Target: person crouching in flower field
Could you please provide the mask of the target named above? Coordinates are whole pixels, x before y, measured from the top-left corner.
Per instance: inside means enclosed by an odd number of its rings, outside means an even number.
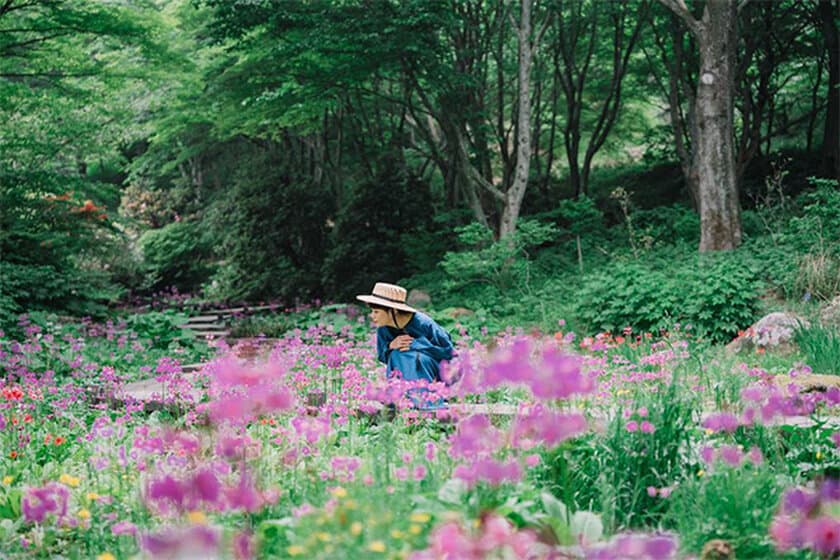
[[[370,295],[358,295],[357,299],[367,303],[370,309],[370,317],[377,327],[377,347],[378,359],[385,364],[388,378],[393,377],[398,371],[404,381],[440,382],[440,363],[444,360],[451,360],[453,356],[453,345],[449,333],[427,315],[415,309],[406,303],[406,290],[400,286],[379,282],[374,287]],[[434,403],[424,402],[416,397],[424,390],[414,390],[408,395],[416,405],[422,408],[439,408],[442,404],[442,399]]]

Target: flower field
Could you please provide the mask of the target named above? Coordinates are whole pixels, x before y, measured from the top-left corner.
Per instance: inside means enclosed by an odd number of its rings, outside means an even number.
[[[384,366],[375,361],[373,333],[365,317],[350,307],[324,314],[277,339],[226,344],[176,337],[163,343],[131,328],[140,322],[64,324],[42,316],[21,318],[22,337],[0,337],[0,558],[452,558],[587,558],[612,559],[721,558],[831,558],[840,554],[840,426],[837,419],[840,390],[800,392],[795,381],[807,368],[770,354],[730,354],[694,342],[688,329],[655,336],[627,332],[584,339],[567,332],[525,334],[511,329],[492,337],[455,332],[457,356],[444,370],[445,383],[422,387],[384,378]],[[163,388],[155,402],[133,401],[125,386],[152,377]],[[203,362],[196,372],[183,372],[182,365]],[[776,374],[786,374],[793,383],[779,383]]]

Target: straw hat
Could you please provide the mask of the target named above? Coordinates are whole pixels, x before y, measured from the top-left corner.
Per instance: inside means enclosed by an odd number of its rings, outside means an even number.
[[[357,299],[367,303],[395,309],[408,312],[416,312],[416,309],[406,304],[407,293],[406,289],[397,285],[379,282],[375,284],[371,295],[358,295]]]

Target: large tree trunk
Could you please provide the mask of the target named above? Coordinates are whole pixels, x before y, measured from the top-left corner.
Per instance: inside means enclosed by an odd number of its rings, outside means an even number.
[[[699,177],[698,187],[701,223],[700,252],[737,248],[741,241],[740,212],[734,151],[733,108],[737,10],[735,0],[710,0],[706,6],[699,39],[700,61],[700,74],[697,87],[696,108],[698,131],[697,145],[694,156]]]
[[[733,107],[738,7],[735,0],[706,0],[702,20],[694,19],[683,0],[658,0],[684,21],[696,40],[700,58],[700,69],[693,109],[697,135],[692,135],[692,169],[696,174],[697,199],[701,221],[701,238],[699,248],[701,252],[735,249],[741,241],[740,207],[738,195],[737,171],[734,153],[734,112]]]
[[[820,0],[819,9],[825,43],[829,58],[828,99],[823,140],[822,154],[823,172],[840,180],[840,39],[838,35],[837,19],[840,18],[840,0]]]
[[[516,31],[518,38],[518,104],[517,149],[515,174],[510,188],[506,192],[506,198],[499,228],[499,237],[502,238],[515,231],[524,196],[528,183],[532,150],[531,127],[531,111],[530,80],[533,61],[533,51],[531,43],[531,8],[532,0],[521,0],[521,17]]]

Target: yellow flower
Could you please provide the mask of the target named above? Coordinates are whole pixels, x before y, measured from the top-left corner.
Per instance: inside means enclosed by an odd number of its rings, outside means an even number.
[[[355,536],[357,536],[362,533],[363,527],[361,523],[357,521],[358,522],[353,522],[350,527],[350,533]]]
[[[821,452],[819,451],[817,451],[815,455],[816,460],[821,460],[822,456]]]
[[[83,509],[79,510],[78,514],[77,514],[79,518],[84,519],[89,519],[91,516],[91,512],[90,514],[89,510],[83,508]]]
[[[100,496],[96,493],[94,492],[90,492],[86,494],[86,499],[91,502],[98,500]]]
[[[704,476],[705,472],[703,469],[701,469],[697,472],[697,476],[700,477]]]
[[[343,504],[346,509],[350,509],[351,510],[356,509],[357,505],[355,501],[351,499],[347,499]]]
[[[291,556],[297,556],[302,555],[306,552],[305,548],[299,545],[292,545],[287,548],[287,553]]]
[[[80,482],[80,477],[74,477],[68,474],[64,473],[59,477],[59,482],[67,486],[73,487],[77,487]]]
[[[427,513],[421,512],[416,512],[411,514],[409,518],[411,522],[416,523],[427,523],[431,519],[431,515]]]
[[[96,558],[96,560],[116,560],[115,556],[109,552],[104,552],[106,553],[99,554]]]
[[[413,535],[418,535],[422,532],[422,528],[421,526],[416,524],[412,524],[409,528],[409,532]]]
[[[14,481],[14,477],[10,476],[6,475],[8,476],[4,476],[2,480],[4,485],[9,485]]]
[[[198,525],[203,525],[207,523],[207,518],[204,512],[196,510],[197,511],[191,511],[187,513],[187,518],[190,523]]]
[[[404,533],[399,530],[395,529],[390,532],[391,537],[395,539],[401,539],[404,535]]]
[[[320,532],[315,533],[316,538],[320,541],[323,542],[329,542],[333,536],[328,533],[322,531]]]
[[[379,540],[371,542],[368,546],[368,550],[375,552],[385,552],[386,548],[385,543]]]
[[[336,487],[332,489],[331,488],[330,492],[334,497],[339,498],[343,498],[347,496],[348,495],[347,490],[342,487]]]
[[[705,431],[705,432],[707,435],[711,435],[715,433],[714,432],[712,429],[708,429],[708,427]]]

